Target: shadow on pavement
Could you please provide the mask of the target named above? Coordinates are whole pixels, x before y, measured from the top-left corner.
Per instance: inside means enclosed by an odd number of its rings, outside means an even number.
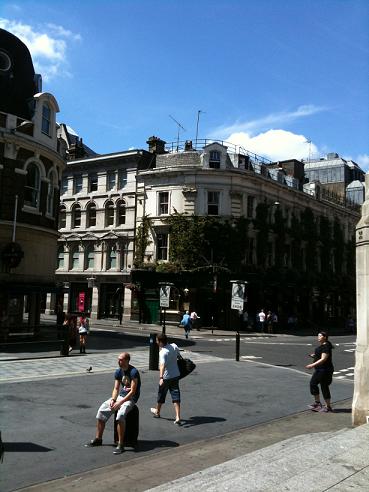
[[[46,452],[53,451],[53,449],[49,448],[30,442],[4,442],[4,448],[5,452]]]
[[[205,416],[194,416],[189,419],[182,419],[182,427],[190,427],[198,425],[209,424],[207,423],[223,422],[227,420],[224,418]]]
[[[179,443],[173,441],[167,440],[143,440],[139,439],[137,445],[133,450],[136,452],[144,452],[160,448],[171,448],[178,447]],[[130,448],[127,445],[128,449]]]

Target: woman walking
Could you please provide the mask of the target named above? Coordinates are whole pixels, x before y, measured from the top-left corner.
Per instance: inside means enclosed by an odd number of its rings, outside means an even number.
[[[89,332],[89,321],[87,317],[83,316],[81,316],[79,323],[79,329],[80,349],[80,353],[86,353],[86,342],[87,336]]]
[[[314,398],[314,403],[308,407],[313,411],[320,412],[332,412],[333,410],[331,406],[331,395],[329,387],[332,382],[332,378],[334,370],[332,359],[332,352],[333,346],[328,340],[328,336],[326,332],[320,332],[318,335],[319,346],[315,349],[315,353],[309,355],[314,358],[314,362],[306,366],[307,369],[314,369],[314,373],[312,376],[310,383],[310,391]],[[326,405],[323,407],[320,401],[319,384]]]

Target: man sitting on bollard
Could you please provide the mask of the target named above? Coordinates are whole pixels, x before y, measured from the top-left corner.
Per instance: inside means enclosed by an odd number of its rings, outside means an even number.
[[[92,440],[85,446],[90,447],[101,446],[103,434],[106,422],[114,412],[117,412],[116,416],[119,440],[118,444],[113,453],[120,454],[124,452],[124,444],[125,422],[127,414],[133,409],[139,399],[141,383],[139,371],[130,364],[130,356],[127,352],[119,354],[118,359],[119,368],[114,373],[115,382],[111,399],[106,400],[99,408],[96,416],[97,422],[95,439]]]

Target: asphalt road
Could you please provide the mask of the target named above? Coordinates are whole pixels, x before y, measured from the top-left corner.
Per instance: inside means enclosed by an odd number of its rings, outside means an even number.
[[[125,463],[132,459],[191,442],[205,439],[302,411],[310,401],[308,386],[309,376],[304,368],[307,353],[311,352],[313,337],[281,337],[241,340],[241,356],[252,356],[234,362],[234,340],[219,340],[217,336],[207,339],[194,338],[188,341],[181,337],[177,340],[179,347],[192,351],[197,367],[195,373],[182,381],[182,416],[185,424],[179,428],[173,425],[173,412],[171,404],[167,404],[160,420],[151,418],[149,409],[155,402],[157,383],[157,372],[147,370],[147,336],[118,334],[110,332],[98,332],[89,338],[90,355],[84,357],[77,354],[73,357],[23,362],[1,362],[0,371],[8,369],[8,379],[4,378],[0,383],[0,421],[7,452],[4,461],[0,466],[0,491],[7,492],[29,485],[118,462]],[[112,455],[112,424],[107,426],[105,444],[102,448],[89,449],[82,446],[94,435],[95,415],[98,403],[110,396],[117,352],[126,349],[132,353],[132,363],[139,368],[143,378],[142,394],[139,402],[140,414],[140,447],[135,451],[129,450],[121,456]],[[354,337],[341,337],[335,350],[336,368],[353,366],[353,352],[346,352],[352,345]],[[333,400],[339,401],[352,397],[353,382],[346,378],[333,381]],[[95,370],[87,374],[84,365],[90,365],[92,359]],[[51,373],[57,364],[59,369],[51,379]],[[194,332],[195,337],[202,336]]]

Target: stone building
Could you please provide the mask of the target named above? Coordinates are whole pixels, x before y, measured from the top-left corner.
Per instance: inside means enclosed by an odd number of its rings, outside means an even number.
[[[1,62],[0,79],[0,337],[8,339],[14,333],[23,331],[34,332],[38,329],[40,318],[41,302],[46,293],[55,290],[55,258],[58,238],[57,223],[60,181],[65,164],[64,157],[66,148],[57,136],[56,114],[59,110],[58,103],[52,94],[41,92],[41,76],[35,75],[31,57],[27,48],[19,39],[0,28],[0,58]]]
[[[304,186],[304,163],[294,160],[272,163],[240,148],[220,142],[199,141],[196,150],[189,141],[181,148],[169,145],[164,152],[157,154],[155,167],[139,172],[137,188],[137,227],[149,220],[149,236],[141,264],[132,271],[133,281],[141,295],[141,310],[148,321],[157,321],[159,312],[157,290],[158,282],[167,281],[173,283],[171,303],[166,315],[178,319],[178,312],[191,306],[202,314],[203,322],[229,326],[230,278],[241,278],[248,282],[246,309],[253,315],[262,307],[278,311],[283,321],[291,314],[312,322],[337,320],[354,311],[353,241],[355,226],[359,216],[358,206],[322,192],[323,185],[316,181]],[[197,220],[198,234],[191,232],[192,222]],[[186,240],[198,254],[190,260],[192,248],[186,248]],[[188,229],[177,233],[181,219]],[[173,216],[177,216],[177,222],[173,223]],[[217,226],[223,223],[223,230]]]
[[[154,161],[152,153],[138,149],[103,155],[97,155],[82,143],[81,139],[72,135],[65,125],[61,125],[61,136],[67,144],[68,161],[63,176],[60,195],[59,226],[60,237],[58,244],[56,277],[59,285],[63,287],[58,299],[50,294],[47,305],[51,312],[55,304],[62,303],[65,311],[73,313],[86,312],[93,318],[119,317],[121,310],[123,315],[129,314],[131,306],[131,290],[123,288],[132,281],[130,274],[134,261],[135,229],[137,204],[136,177],[140,170],[148,168]]]
[[[365,195],[365,173],[354,161],[345,159],[341,157],[336,153],[328,153],[325,158],[315,159],[311,159],[304,163],[305,179],[310,182],[319,181],[323,193],[332,200],[347,200],[361,205],[364,201]]]

